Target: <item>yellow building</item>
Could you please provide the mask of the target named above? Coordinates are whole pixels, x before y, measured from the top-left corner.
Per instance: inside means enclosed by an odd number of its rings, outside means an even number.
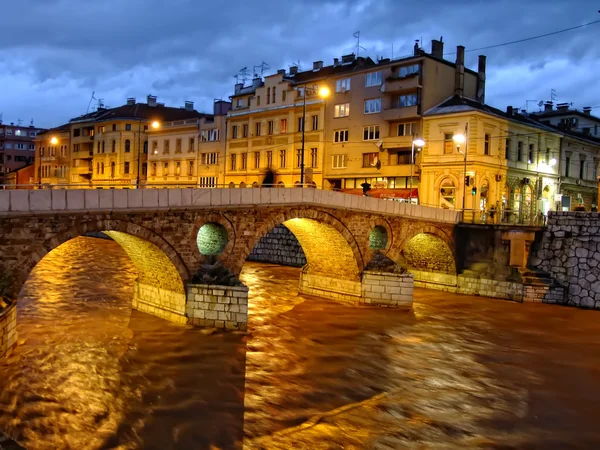
[[[66,186],[69,182],[71,161],[70,126],[66,124],[55,128],[38,133],[34,139],[35,147],[34,171],[35,183],[41,185],[55,185]]]
[[[148,186],[187,187],[214,187],[224,184],[224,168],[226,115],[231,103],[220,101],[216,101],[214,105],[214,115],[202,114],[198,117],[189,119],[163,122],[157,128],[151,127],[148,131],[148,137],[150,144],[148,182]]]
[[[558,174],[557,158],[560,153],[560,133],[510,108],[505,112],[469,99],[454,96],[425,112],[423,137],[426,143],[417,159],[421,180],[420,202],[424,204],[441,207],[465,210],[465,219],[477,221],[491,219],[489,212],[498,212],[494,220],[516,223],[542,223],[539,212],[546,216],[549,210],[555,210],[554,198],[557,192]]]

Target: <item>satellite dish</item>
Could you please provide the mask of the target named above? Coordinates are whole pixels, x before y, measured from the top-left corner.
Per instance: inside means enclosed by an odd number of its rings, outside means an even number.
[[[375,144],[380,151],[381,152],[385,151],[385,149],[383,147],[383,140],[380,140]]]
[[[539,101],[537,105],[540,107],[543,106],[543,101]]]
[[[379,164],[380,164],[379,158],[376,156],[375,156],[372,163],[371,162],[371,166],[375,167]]]

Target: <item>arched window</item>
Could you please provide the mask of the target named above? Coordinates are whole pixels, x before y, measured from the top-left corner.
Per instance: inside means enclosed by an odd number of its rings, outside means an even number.
[[[229,188],[235,188],[235,183],[231,182],[229,184]]]
[[[100,163],[97,163],[96,168],[96,173],[99,174],[100,172]]]
[[[239,186],[241,188],[246,188],[246,184],[245,182],[241,182]]]
[[[439,203],[440,207],[448,209],[455,209],[456,189],[454,182],[450,179],[446,178],[441,182],[440,187],[440,196]]]
[[[260,187],[258,183],[257,182],[253,182],[252,187],[254,188],[258,188]]]
[[[129,139],[128,139],[126,140],[125,141],[125,152],[130,152],[131,150],[131,143]]]
[[[480,190],[480,210],[485,212],[488,207],[488,198],[489,188],[486,180],[482,186]]]
[[[105,153],[105,141],[102,141],[102,153]]]
[[[115,162],[111,162],[111,167],[110,165],[111,169],[110,175],[113,179],[115,177],[115,173],[116,167]]]
[[[116,152],[116,140],[113,140],[112,143],[112,151],[113,153]]]
[[[285,184],[281,181],[279,183],[278,181],[277,187],[280,188],[285,188]]]
[[[104,166],[104,162],[102,162],[101,165],[101,174],[104,174],[105,173]]]

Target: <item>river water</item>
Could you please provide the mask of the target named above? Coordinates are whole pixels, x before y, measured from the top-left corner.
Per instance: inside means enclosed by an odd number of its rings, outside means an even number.
[[[298,269],[251,263],[245,265],[242,279],[250,286],[249,333],[218,333],[179,326],[130,309],[135,269],[117,243],[93,238],[77,238],[55,250],[39,263],[21,293],[18,321],[19,345],[10,357],[0,362],[0,429],[28,449],[228,449],[462,449],[466,448],[523,449],[600,449],[600,313],[556,306],[523,304],[422,290],[416,290],[414,312],[372,308],[352,308],[321,299],[296,295]]]

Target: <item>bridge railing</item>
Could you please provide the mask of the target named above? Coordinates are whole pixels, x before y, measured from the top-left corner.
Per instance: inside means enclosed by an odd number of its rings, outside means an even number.
[[[457,211],[373,198],[317,189],[271,188],[243,189],[218,189],[206,188],[184,189],[172,188],[168,189],[96,189],[0,190],[0,215],[22,215],[67,213],[71,212],[154,211],[200,209],[214,207],[253,207],[273,205],[311,205],[372,213],[390,214],[441,222],[458,223],[459,215]]]
[[[505,209],[501,210],[490,209],[488,210],[465,210],[460,213],[460,223],[483,224],[518,225],[525,226],[533,226],[538,227],[547,225],[547,216],[541,213],[535,214],[518,210]]]

